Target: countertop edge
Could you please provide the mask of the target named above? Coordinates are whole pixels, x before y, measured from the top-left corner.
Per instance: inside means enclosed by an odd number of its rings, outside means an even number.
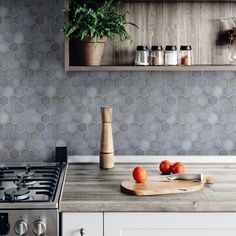
[[[74,201],[68,202],[60,204],[60,212],[236,212],[236,203],[228,202],[211,202],[210,206],[209,203],[194,201],[196,202],[179,202],[173,201],[173,203],[169,202],[167,204],[163,204],[163,202],[157,201],[156,203],[152,202],[151,203],[146,203],[142,202],[137,209],[135,207],[139,203],[135,201],[127,203],[127,202],[96,202],[95,201],[91,202],[86,202],[82,201],[78,203],[78,202]],[[225,209],[222,211],[222,206]]]

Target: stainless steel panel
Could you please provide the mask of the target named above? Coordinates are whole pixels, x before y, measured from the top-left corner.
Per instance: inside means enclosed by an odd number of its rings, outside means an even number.
[[[13,236],[17,235],[15,232],[15,226],[16,222],[21,221],[25,222],[26,223],[28,227],[28,232],[24,235],[27,236],[31,236],[35,235],[33,231],[33,227],[35,222],[39,220],[43,221],[45,223],[46,227],[46,232],[43,236],[59,236],[59,214],[57,209],[51,210],[46,210],[48,209],[42,210],[30,210],[24,209],[26,210],[0,210],[0,214],[3,213],[8,213],[8,221],[10,225],[10,230],[7,235],[8,236]]]

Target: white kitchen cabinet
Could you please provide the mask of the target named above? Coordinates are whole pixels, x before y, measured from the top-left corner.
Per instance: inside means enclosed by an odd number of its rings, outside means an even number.
[[[100,213],[63,213],[62,216],[62,236],[103,236],[103,214],[102,212]]]
[[[156,236],[160,235],[169,236],[212,236],[229,236],[236,235],[236,213],[104,213],[104,236]]]

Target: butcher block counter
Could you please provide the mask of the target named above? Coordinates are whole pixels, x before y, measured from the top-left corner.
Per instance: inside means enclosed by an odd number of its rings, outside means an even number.
[[[116,164],[114,169],[108,170],[101,170],[98,164],[83,164],[69,164],[63,192],[60,204],[60,211],[63,212],[236,212],[236,163],[216,163],[212,164],[202,163],[198,164],[194,163],[185,164],[187,173],[200,173],[212,176],[214,180],[213,184],[206,185],[204,189],[196,192],[165,195],[153,196],[132,196],[120,192],[120,184],[123,180],[132,178],[132,171],[135,166],[141,165],[147,170],[149,176],[154,176],[159,174],[158,167],[158,163],[138,164]]]

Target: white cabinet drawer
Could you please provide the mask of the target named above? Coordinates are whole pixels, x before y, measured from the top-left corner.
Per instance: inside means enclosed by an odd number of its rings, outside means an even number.
[[[169,236],[212,236],[229,236],[236,235],[236,213],[104,213],[104,236],[156,236],[160,235]]]
[[[84,236],[103,236],[103,213],[63,213],[62,216],[62,236],[81,236],[81,230],[82,228],[84,232]]]

